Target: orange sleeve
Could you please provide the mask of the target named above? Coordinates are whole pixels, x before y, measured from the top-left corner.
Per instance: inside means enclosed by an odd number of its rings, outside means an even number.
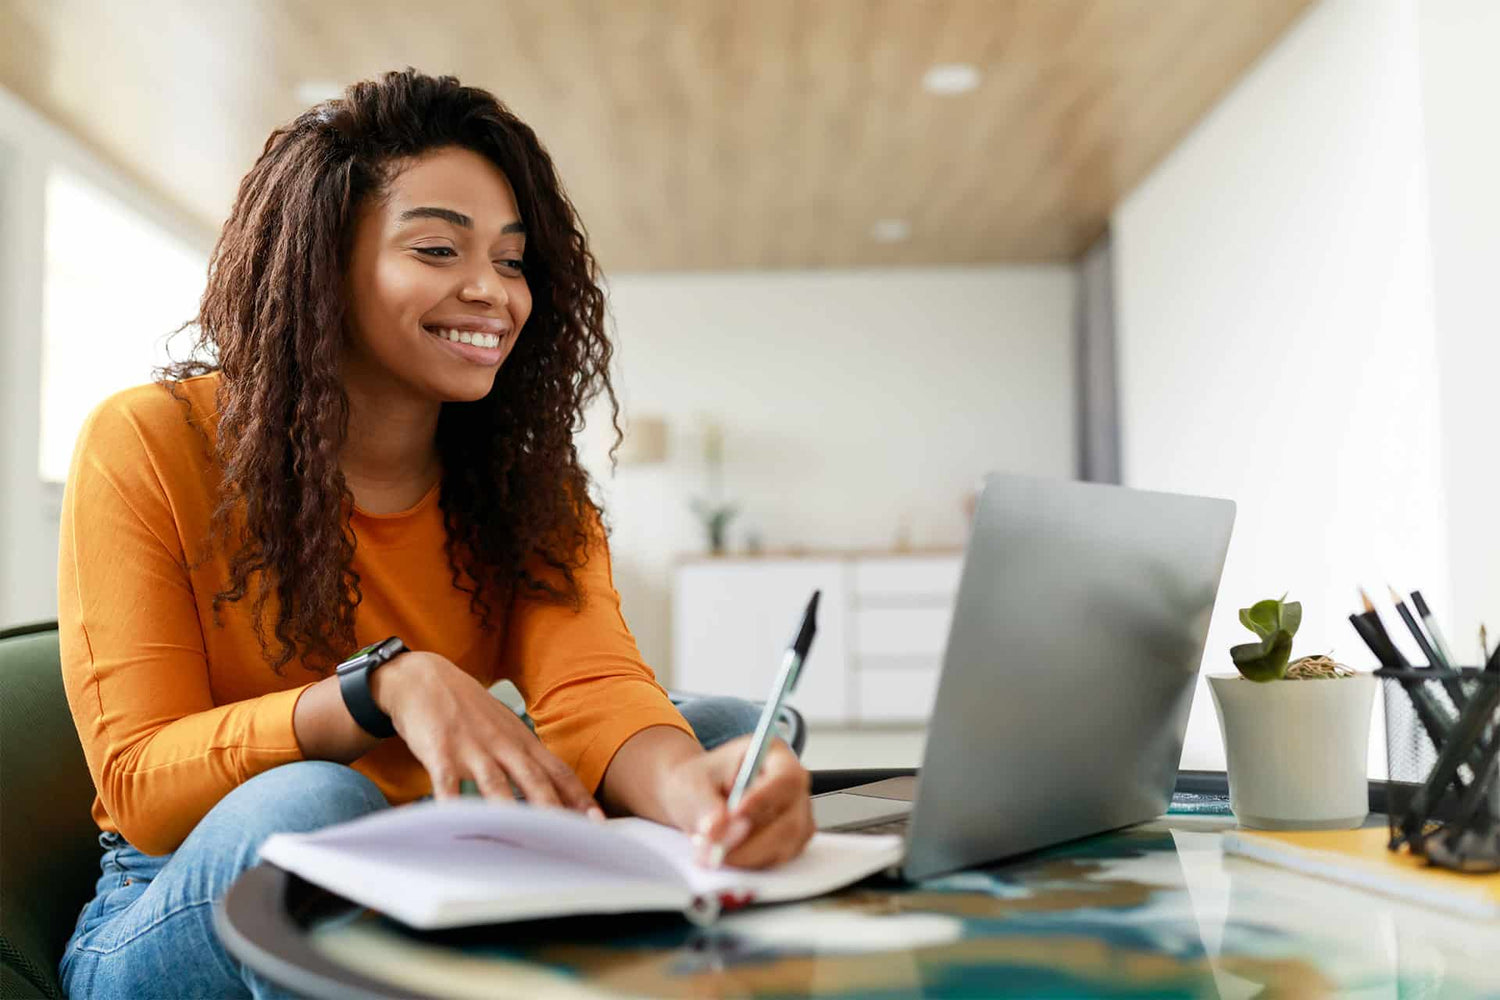
[[[586,565],[574,574],[582,589],[584,605],[577,613],[569,606],[517,599],[510,610],[502,668],[521,692],[540,738],[552,753],[569,765],[590,791],[596,790],[617,750],[636,733],[653,726],[666,725],[694,734],[644,661],[622,615],[619,595],[613,584],[607,541],[596,517],[590,511],[591,536]],[[560,574],[548,578],[560,583]]]
[[[131,408],[114,397],[95,410],[80,432],[62,505],[59,562],[59,621],[63,674],[68,700],[100,800],[123,837],[146,854],[164,854],[175,849],[210,808],[238,784],[271,767],[303,758],[292,727],[294,705],[306,685],[216,707],[211,693],[202,632],[173,507],[157,473],[164,459],[146,443]]]

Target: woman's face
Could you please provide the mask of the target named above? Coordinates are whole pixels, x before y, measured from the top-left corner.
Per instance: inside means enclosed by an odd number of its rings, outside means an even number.
[[[484,397],[492,387],[497,370],[511,350],[531,310],[531,294],[521,266],[526,238],[512,188],[504,174],[487,159],[467,149],[445,147],[409,161],[379,196],[366,199],[356,218],[346,287],[350,337],[345,371],[391,380],[421,397],[441,401],[470,401]]]

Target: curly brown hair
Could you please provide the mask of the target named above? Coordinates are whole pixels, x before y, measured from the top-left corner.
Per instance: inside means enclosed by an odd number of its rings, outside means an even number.
[[[318,104],[272,133],[244,180],[210,259],[207,286],[196,319],[192,359],[165,366],[156,378],[170,389],[183,378],[219,371],[216,459],[222,481],[210,539],[231,553],[228,585],[213,597],[214,614],[252,594],[251,616],[265,655],[277,673],[295,656],[322,673],[353,650],[355,609],[362,599],[349,520],[353,499],[338,463],[350,411],[339,368],[347,314],[343,283],[357,211],[365,199],[378,196],[408,159],[442,147],[466,148],[490,160],[510,180],[527,233],[526,276],[534,304],[525,328],[484,399],[443,403],[435,440],[443,466],[441,496],[454,586],[469,594],[471,609],[488,626],[493,609],[517,597],[580,606],[583,598],[574,571],[582,566],[594,518],[603,523],[574,443],[588,403],[607,392],[617,448],[621,439],[597,262],[548,154],[532,131],[489,92],[409,69],[351,85],[341,97]],[[274,649],[265,630],[266,605],[275,596]]]

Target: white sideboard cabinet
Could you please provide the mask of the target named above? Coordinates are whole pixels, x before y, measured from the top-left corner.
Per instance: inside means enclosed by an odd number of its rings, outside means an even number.
[[[733,695],[759,701],[766,696],[812,591],[822,589],[817,634],[792,702],[813,724],[920,724],[930,715],[960,576],[962,555],[959,551],[911,553],[862,553],[684,559],[676,568],[673,601],[673,686],[686,691]]]

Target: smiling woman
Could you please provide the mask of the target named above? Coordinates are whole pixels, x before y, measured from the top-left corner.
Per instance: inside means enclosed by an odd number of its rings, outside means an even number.
[[[807,774],[783,743],[769,753],[757,783],[732,811],[725,801],[755,716],[744,703],[673,706],[640,655],[619,610],[603,523],[572,440],[587,404],[603,391],[615,406],[598,272],[579,223],[535,134],[485,91],[408,71],[357,84],[273,133],[244,181],[210,261],[194,359],[161,371],[158,383],[112,395],[93,411],[79,435],[63,505],[58,607],[65,686],[97,791],[93,811],[104,850],[96,898],[84,908],[58,971],[73,996],[272,995],[276,991],[225,954],[211,928],[210,909],[271,833],[302,831],[428,796],[451,798],[468,779],[483,796],[582,811],[634,813],[695,832],[703,855],[757,868],[796,856],[812,834]],[[523,694],[536,735],[486,689],[504,677]],[[169,960],[182,975],[168,983],[157,974]]]
[[[532,299],[525,268],[526,233],[510,182],[489,159],[468,149],[448,148],[418,157],[392,181],[385,198],[367,201],[356,219],[348,273],[353,328],[360,333],[345,360],[347,375],[360,379],[373,369],[399,373],[418,396],[466,400],[481,399],[490,392],[497,372],[531,313]]]

